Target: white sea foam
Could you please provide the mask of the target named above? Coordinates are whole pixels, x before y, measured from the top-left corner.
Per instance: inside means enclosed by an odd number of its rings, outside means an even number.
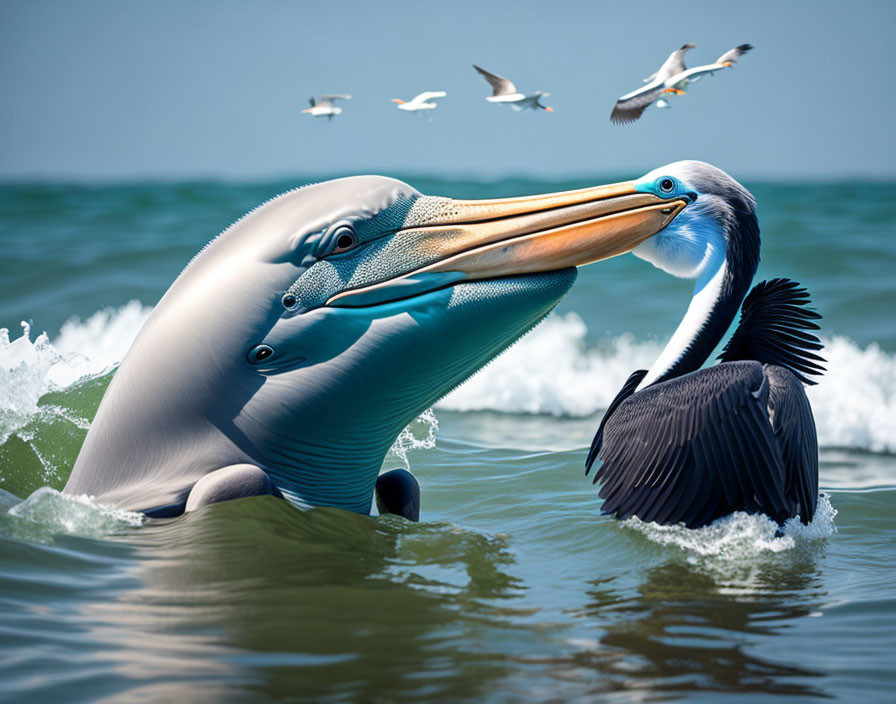
[[[764,553],[775,553],[792,549],[802,542],[828,537],[837,531],[833,523],[837,512],[826,493],[820,493],[816,511],[810,524],[805,525],[796,517],[789,519],[780,531],[777,524],[765,515],[736,512],[701,528],[689,529],[681,525],[663,525],[645,522],[635,517],[623,521],[621,525],[639,531],[653,541],[664,545],[675,546],[696,556],[736,560],[746,558]]]
[[[396,458],[403,464],[405,469],[410,470],[410,464],[407,456],[408,450],[425,449],[434,449],[439,425],[436,417],[431,408],[425,411],[401,432],[391,447],[386,461],[388,462],[390,456]]]
[[[586,325],[577,314],[568,312],[565,316],[553,316],[443,400],[435,407],[460,411],[479,410],[575,417],[587,416],[607,408],[630,373],[636,369],[649,367],[663,346],[657,341],[638,342],[632,335],[622,335],[589,348],[586,344]],[[896,355],[884,352],[875,343],[863,349],[844,337],[834,336],[824,342],[828,370],[817,385],[807,390],[816,420],[820,445],[827,447],[853,447],[879,452],[896,452]]]
[[[789,570],[795,560],[813,559],[817,552],[818,541],[837,533],[834,521],[837,511],[823,492],[819,497],[815,515],[809,525],[803,525],[798,518],[791,518],[781,528],[767,516],[736,512],[703,528],[689,529],[680,525],[662,526],[632,518],[619,524],[624,529],[637,531],[653,542],[677,549],[689,564],[712,577],[720,592],[733,595],[751,595],[766,588],[771,581],[779,590],[774,564],[784,564]],[[783,562],[776,556],[786,552]]]
[[[66,388],[81,379],[98,375],[110,369],[121,360],[151,310],[143,306],[137,301],[132,301],[121,308],[101,310],[82,322],[75,317],[64,324],[58,337],[51,343],[45,332],[31,340],[31,325],[22,322],[22,336],[11,340],[8,329],[0,329],[0,443],[4,442],[10,434],[20,429],[39,413],[38,402],[42,395],[54,390]]]
[[[135,299],[120,308],[106,308],[95,313],[82,322],[75,316],[62,325],[59,335],[53,341],[53,346],[60,355],[60,363],[50,369],[50,384],[63,388],[82,378],[95,376],[110,370],[121,361],[152,310]]]
[[[606,409],[629,375],[636,369],[649,367],[660,353],[663,345],[658,342],[638,342],[630,333],[606,340],[591,348],[586,345],[587,326],[576,313],[550,317],[528,335],[440,402],[435,407],[459,411],[488,410],[503,412],[582,417]]]
[[[886,353],[873,343],[863,350],[844,337],[836,336],[826,341],[822,354],[828,361],[828,371],[819,381],[818,385],[806,389],[815,416],[820,444],[830,447],[855,447],[878,452],[896,453],[896,355]]]
[[[97,503],[94,497],[65,495],[49,487],[44,486],[36,490],[26,499],[8,509],[8,515],[19,520],[20,524],[34,524],[41,533],[57,534],[62,533],[99,537],[118,530],[141,526],[144,520],[144,515]]]
[[[509,413],[544,414],[560,417],[586,417],[606,408],[631,371],[648,367],[664,346],[658,341],[639,341],[627,334],[601,341],[590,348],[586,343],[586,325],[576,313],[552,316],[509,350],[437,404],[436,408],[462,411],[485,410]],[[104,372],[120,361],[151,310],[134,301],[120,308],[99,311],[84,321],[70,319],[52,342],[43,333],[31,341],[27,325],[22,336],[11,341],[7,331],[0,331],[0,442],[38,413],[37,400],[50,389],[65,388],[79,379]],[[863,349],[843,337],[835,336],[826,341],[827,374],[808,392],[816,419],[820,445],[828,447],[851,447],[880,452],[896,452],[896,357],[873,344]],[[410,447],[431,446],[435,431],[432,418],[426,417],[400,439],[392,453],[401,460]]]

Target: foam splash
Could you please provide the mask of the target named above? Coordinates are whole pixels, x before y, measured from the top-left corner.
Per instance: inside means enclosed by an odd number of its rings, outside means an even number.
[[[49,487],[42,487],[34,492],[25,500],[17,503],[7,510],[7,515],[17,520],[19,531],[35,532],[45,535],[72,534],[87,537],[101,537],[124,529],[140,527],[144,521],[144,515],[97,503],[96,499],[85,495],[77,496],[65,495]]]
[[[22,322],[23,335],[11,342],[7,328],[0,329],[0,443],[4,443],[11,433],[25,425],[38,411],[38,400],[49,388],[47,378],[50,370],[59,360],[59,355],[50,343],[46,334],[41,334],[32,342],[30,338],[30,324]]]
[[[436,444],[436,437],[439,425],[436,417],[432,409],[428,409],[419,416],[399,434],[389,451],[386,462],[389,456],[396,458],[402,463],[405,469],[410,470],[410,464],[407,456],[408,450],[425,449],[434,449]]]
[[[43,395],[51,391],[67,388],[78,381],[105,373],[121,360],[151,310],[134,300],[119,309],[102,309],[83,322],[73,317],[64,324],[57,339],[52,344],[45,332],[31,340],[31,324],[22,322],[22,336],[11,341],[8,329],[0,329],[0,444],[6,441],[10,435],[23,429],[36,415],[62,413],[61,409],[38,406],[38,402]],[[77,423],[85,423],[82,419],[67,418]]]
[[[680,525],[663,525],[648,523],[634,517],[621,522],[622,526],[639,532],[651,540],[662,545],[677,547],[689,553],[692,558],[712,558],[724,561],[735,561],[753,558],[765,553],[777,553],[793,549],[799,544],[828,537],[836,532],[834,521],[837,511],[832,505],[827,494],[820,492],[815,515],[808,525],[802,524],[797,517],[788,520],[780,531],[775,521],[764,515],[736,512],[702,528],[690,529]]]

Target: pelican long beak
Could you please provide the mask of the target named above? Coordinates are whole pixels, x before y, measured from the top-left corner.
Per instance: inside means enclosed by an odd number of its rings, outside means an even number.
[[[346,290],[332,297],[326,305],[345,306],[369,305],[405,295],[413,295],[427,289],[459,282],[552,271],[584,265],[624,254],[667,226],[690,201],[686,197],[666,199],[636,190],[634,180],[619,183],[565,192],[494,200],[462,200],[422,197],[418,202],[422,215],[409,214],[408,221],[414,224],[392,234],[395,251],[413,252],[412,260],[425,263],[402,275],[360,288]]]
[[[397,104],[403,104],[407,101],[400,99],[391,99],[391,101]]]

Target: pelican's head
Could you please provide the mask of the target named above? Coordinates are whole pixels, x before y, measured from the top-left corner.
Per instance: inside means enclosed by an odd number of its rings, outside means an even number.
[[[723,171],[707,163],[696,161],[679,161],[654,170],[635,182],[635,189],[675,202],[683,199],[689,202],[671,224],[634,248],[632,253],[677,277],[695,279],[699,288],[725,265],[749,283],[758,265],[760,240],[754,198],[744,187]]]

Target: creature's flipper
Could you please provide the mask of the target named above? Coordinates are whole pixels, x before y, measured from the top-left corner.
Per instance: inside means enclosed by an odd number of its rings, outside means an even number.
[[[204,506],[211,504],[234,499],[262,495],[270,495],[276,492],[267,473],[255,465],[247,464],[239,464],[225,467],[207,474],[194,485],[186,501],[185,512],[192,511]]]
[[[377,478],[375,489],[376,502],[378,510],[382,514],[388,513],[401,516],[411,521],[419,521],[420,505],[420,491],[418,482],[409,471],[402,469],[393,469],[382,474]]]

